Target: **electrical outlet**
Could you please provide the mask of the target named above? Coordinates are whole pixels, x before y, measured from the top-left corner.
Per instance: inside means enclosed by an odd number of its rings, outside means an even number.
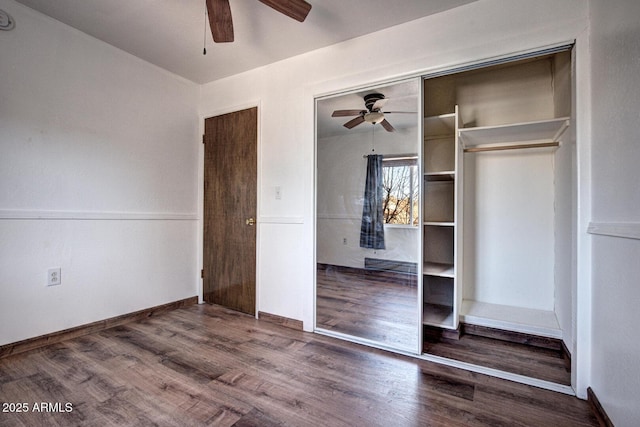
[[[275,199],[277,200],[281,200],[282,198],[282,190],[280,186],[276,186],[275,189]]]
[[[345,237],[343,237],[343,245],[347,245],[347,238]]]
[[[53,286],[60,285],[61,283],[61,268],[53,268],[48,270],[48,277],[47,286]]]

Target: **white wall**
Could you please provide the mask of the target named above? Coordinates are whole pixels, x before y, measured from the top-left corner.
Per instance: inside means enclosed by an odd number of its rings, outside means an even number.
[[[480,0],[469,5],[415,21],[204,85],[200,102],[201,117],[232,110],[237,107],[259,102],[261,114],[259,147],[259,221],[258,288],[259,310],[303,320],[305,329],[313,328],[314,210],[314,97],[344,90],[372,85],[404,76],[445,69],[450,67],[576,39],[578,44],[579,91],[588,90],[588,18],[587,0],[545,1],[526,1]],[[588,135],[581,131],[578,136],[582,151],[588,149]],[[283,188],[282,200],[274,200],[273,189],[276,185]],[[578,117],[582,119],[590,104],[578,104]],[[289,271],[293,265],[296,272],[283,279],[275,272]],[[588,168],[581,175],[581,185],[588,185]],[[277,239],[265,239],[284,229],[289,231]],[[578,366],[579,378],[586,378],[587,367]],[[578,153],[579,161],[589,160],[587,153]],[[587,262],[588,252],[583,251],[583,259],[579,264]],[[584,394],[586,386],[578,380]],[[277,302],[271,295],[279,295]]]
[[[514,150],[465,155],[465,247],[464,298],[481,302],[548,311],[554,311],[554,152],[550,150]]]
[[[634,426],[640,424],[640,406],[637,401],[640,394],[640,341],[637,337],[637,326],[640,321],[640,262],[640,171],[640,144],[638,131],[640,88],[638,77],[640,73],[640,3],[635,0],[619,0],[615,2],[592,0],[590,4],[592,21],[592,79],[593,105],[592,128],[593,152],[593,217],[591,228],[597,233],[604,233],[593,237],[592,387],[615,426]],[[610,234],[615,234],[627,237],[615,237]]]
[[[0,255],[0,345],[197,295],[197,233],[198,87],[12,1],[0,0],[0,6],[15,18],[16,28],[0,35]],[[62,267],[62,285],[46,287],[47,269]]]
[[[360,232],[367,161],[363,156],[370,153],[372,145],[372,133],[368,131],[319,139],[317,143],[317,247],[316,251],[317,262],[359,268],[364,268],[364,257],[394,260],[417,263],[419,251],[420,227],[385,226],[385,250],[360,249]],[[419,153],[417,127],[410,129],[400,129],[390,134],[377,125],[375,137],[376,154],[385,155]],[[347,244],[343,243],[343,238],[347,238]]]

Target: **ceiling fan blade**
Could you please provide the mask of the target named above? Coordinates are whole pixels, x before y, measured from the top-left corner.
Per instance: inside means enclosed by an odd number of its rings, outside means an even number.
[[[385,130],[389,132],[394,132],[395,130],[395,128],[385,119],[383,119],[380,123]]]
[[[413,111],[384,111],[383,114],[417,114],[417,112]]]
[[[234,42],[234,36],[231,12],[229,4],[229,0],[206,0],[206,2],[208,17],[211,30],[214,41],[218,43],[223,42]]]
[[[259,0],[259,1],[281,13],[286,15],[302,23],[306,18],[312,6],[307,2],[303,0]]]
[[[360,115],[365,113],[368,111],[358,110],[335,110],[332,114],[331,118],[332,117],[344,117]]]
[[[343,126],[349,129],[351,129],[356,126],[364,122],[364,117],[360,116],[359,116],[345,123]]]
[[[377,100],[372,106],[371,109],[373,111],[378,110],[384,106],[388,101],[389,100],[385,98]]]

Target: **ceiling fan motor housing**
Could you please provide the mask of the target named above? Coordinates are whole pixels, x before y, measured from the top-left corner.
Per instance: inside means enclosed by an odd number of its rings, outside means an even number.
[[[380,100],[385,99],[385,95],[378,93],[373,93],[364,96],[365,105],[367,109],[371,112],[374,112],[373,108],[375,103]],[[380,109],[375,109],[378,110]]]

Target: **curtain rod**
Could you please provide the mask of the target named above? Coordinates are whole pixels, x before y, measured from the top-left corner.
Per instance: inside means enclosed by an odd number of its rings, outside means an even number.
[[[395,154],[391,155],[383,155],[383,161],[388,160],[388,161],[395,160],[409,160],[418,159],[418,155],[416,154]],[[369,156],[367,155],[363,155],[363,158],[367,158]]]

